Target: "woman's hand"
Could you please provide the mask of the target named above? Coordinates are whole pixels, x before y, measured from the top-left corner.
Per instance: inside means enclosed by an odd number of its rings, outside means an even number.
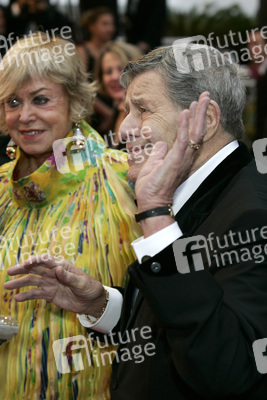
[[[10,268],[7,270],[8,276],[25,275],[5,283],[4,287],[9,290],[27,287],[28,286],[37,286],[37,288],[33,288],[15,295],[15,300],[18,302],[34,299],[43,299],[69,311],[80,313],[89,314],[96,317],[100,315],[105,302],[106,295],[102,284],[85,273],[66,260],[61,260],[46,254],[42,254],[31,257],[23,263]]]

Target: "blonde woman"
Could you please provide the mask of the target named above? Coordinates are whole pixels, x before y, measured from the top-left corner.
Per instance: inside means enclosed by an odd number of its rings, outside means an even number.
[[[38,33],[19,41],[8,51],[1,64],[0,87],[0,130],[10,134],[12,141],[9,146],[9,154],[16,158],[11,162],[0,167],[0,230],[1,234],[0,315],[14,317],[20,325],[17,334],[8,340],[1,340],[0,355],[2,370],[0,376],[0,400],[45,399],[108,399],[111,366],[97,365],[84,360],[84,370],[74,367],[71,362],[71,354],[66,354],[71,370],[63,375],[58,371],[53,351],[53,343],[57,340],[81,335],[86,338],[87,332],[70,313],[42,300],[18,304],[14,302],[15,291],[8,292],[2,287],[9,278],[5,271],[11,266],[26,259],[31,255],[43,253],[72,261],[84,271],[107,285],[124,284],[126,266],[134,259],[130,244],[140,233],[132,217],[135,210],[132,193],[128,185],[126,160],[123,153],[106,148],[102,138],[84,121],[91,113],[95,88],[89,84],[79,56],[73,44],[61,38],[48,39],[46,34]],[[100,351],[96,347],[93,352]]]

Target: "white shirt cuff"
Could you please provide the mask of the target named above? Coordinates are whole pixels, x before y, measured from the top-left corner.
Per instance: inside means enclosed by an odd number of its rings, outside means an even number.
[[[102,285],[109,293],[109,299],[105,310],[103,314],[100,318],[96,323],[90,323],[85,314],[77,314],[77,317],[82,325],[87,328],[90,328],[94,330],[105,334],[110,332],[116,325],[119,320],[121,314],[121,310],[123,301],[123,297],[121,293],[116,289],[109,287]]]
[[[183,235],[183,234],[179,227],[177,222],[175,222],[168,226],[153,234],[146,238],[143,236],[137,239],[131,243],[137,257],[139,263],[142,263],[142,257],[147,256],[153,257],[154,256],[167,247]]]

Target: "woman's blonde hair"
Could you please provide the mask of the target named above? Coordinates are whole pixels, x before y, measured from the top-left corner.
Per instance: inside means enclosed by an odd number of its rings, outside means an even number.
[[[6,134],[8,133],[5,119],[4,104],[4,100],[11,96],[26,83],[32,81],[37,78],[42,79],[50,79],[51,81],[62,85],[69,99],[69,113],[70,121],[75,123],[84,118],[88,119],[93,111],[93,102],[96,90],[95,85],[88,83],[88,77],[74,43],[59,37],[50,38],[48,33],[41,32],[37,32],[16,42],[6,54],[0,64],[0,130]]]

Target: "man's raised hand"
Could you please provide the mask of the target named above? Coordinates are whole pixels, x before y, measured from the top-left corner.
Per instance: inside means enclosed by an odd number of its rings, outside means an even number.
[[[32,286],[38,286],[15,295],[15,300],[19,302],[34,299],[43,299],[69,311],[88,314],[96,317],[100,314],[105,302],[105,292],[102,284],[85,273],[66,260],[60,261],[58,258],[43,254],[32,256],[22,264],[9,268],[7,272],[9,276],[24,275],[5,283],[4,287],[9,290],[17,289]]]
[[[156,207],[164,206],[173,202],[173,195],[178,186],[187,178],[191,171],[193,163],[199,151],[189,146],[189,141],[201,145],[205,134],[206,126],[206,113],[209,105],[210,99],[208,91],[200,95],[198,102],[193,102],[188,110],[183,110],[180,117],[177,137],[172,148],[168,152],[168,147],[166,143],[161,141],[156,143],[148,159],[140,171],[137,178],[135,189],[138,205],[138,211],[141,212]]]

